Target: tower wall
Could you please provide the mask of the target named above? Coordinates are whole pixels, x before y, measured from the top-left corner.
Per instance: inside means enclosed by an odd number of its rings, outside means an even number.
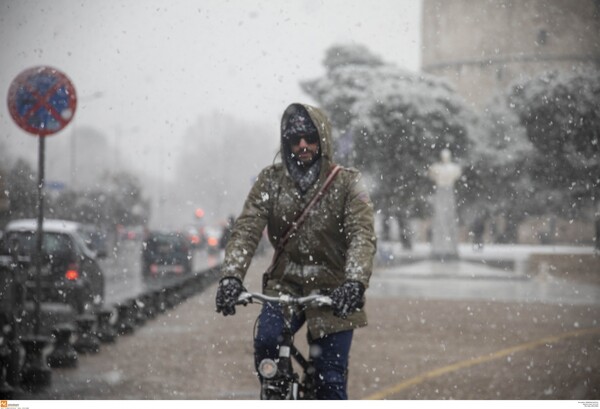
[[[422,49],[422,71],[447,78],[468,101],[480,109],[498,91],[505,89],[511,82],[548,70],[571,70],[585,66],[600,67],[600,0],[423,0]]]

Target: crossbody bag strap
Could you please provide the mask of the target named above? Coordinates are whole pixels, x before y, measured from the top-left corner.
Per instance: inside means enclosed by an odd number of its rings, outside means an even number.
[[[279,242],[274,253],[271,264],[266,271],[266,274],[270,274],[274,268],[277,261],[283,252],[286,245],[293,233],[297,231],[307,218],[311,209],[321,200],[337,175],[343,168],[339,165],[335,165],[333,169],[329,173],[323,185],[315,195],[311,199],[298,216],[294,220]]]

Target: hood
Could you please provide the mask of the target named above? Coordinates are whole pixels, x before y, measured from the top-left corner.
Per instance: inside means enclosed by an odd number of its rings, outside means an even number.
[[[332,161],[333,156],[332,145],[331,127],[328,119],[324,112],[320,109],[306,104],[296,103],[292,103],[287,107],[282,116],[280,138],[281,150],[280,148],[282,162],[286,165],[290,149],[288,145],[283,138],[283,134],[289,116],[299,109],[304,109],[308,114],[318,131],[320,140],[320,148],[322,161],[321,174],[328,171],[329,165]]]

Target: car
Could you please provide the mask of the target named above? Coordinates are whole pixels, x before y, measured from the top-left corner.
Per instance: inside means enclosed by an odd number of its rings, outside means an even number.
[[[104,273],[99,263],[97,254],[86,245],[81,233],[82,224],[73,221],[54,219],[44,219],[43,223],[42,258],[40,274],[40,302],[56,302],[71,305],[77,313],[92,312],[100,308],[104,301]],[[35,258],[37,239],[37,219],[22,219],[11,221],[5,226],[3,244],[5,254],[19,261],[26,277],[24,279],[27,299],[32,299],[37,292],[36,267]]]
[[[191,273],[192,269],[192,254],[190,245],[186,234],[181,232],[149,231],[142,244],[142,277],[149,278],[168,275],[182,275]]]
[[[202,249],[205,245],[206,239],[204,236],[204,230],[205,229],[193,226],[185,227],[185,232],[189,242],[192,249]]]
[[[208,226],[205,228],[206,242],[206,246],[208,254],[217,254],[222,248],[222,240],[221,240],[223,233],[223,229],[220,227],[212,226]]]
[[[143,239],[145,231],[145,227],[139,225],[133,226],[129,226],[117,225],[117,232],[119,241],[139,241]]]

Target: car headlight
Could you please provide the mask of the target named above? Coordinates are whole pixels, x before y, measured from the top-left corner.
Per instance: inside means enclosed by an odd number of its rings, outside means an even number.
[[[266,358],[262,360],[259,365],[258,370],[261,376],[262,376],[267,379],[271,379],[272,378],[276,375],[277,371],[277,364],[271,359]]]

